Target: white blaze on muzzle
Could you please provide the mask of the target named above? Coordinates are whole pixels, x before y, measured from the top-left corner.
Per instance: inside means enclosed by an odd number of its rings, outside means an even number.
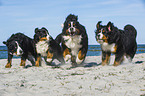
[[[101,29],[101,31],[98,35],[97,33],[96,39],[97,37],[97,42],[101,44],[103,44],[104,40],[103,42],[103,32],[102,34],[103,29]]]
[[[97,39],[103,39],[103,32],[102,34],[103,29],[101,29],[101,32],[97,35]]]
[[[70,22],[70,26],[71,25],[68,30],[70,32],[75,32],[76,30],[77,29],[73,26],[73,22]]]

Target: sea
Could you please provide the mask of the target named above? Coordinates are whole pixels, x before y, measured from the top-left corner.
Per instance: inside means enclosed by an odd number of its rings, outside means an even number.
[[[100,56],[101,54],[101,49],[100,45],[89,45],[88,48],[87,56]],[[6,59],[8,56],[7,47],[5,46],[0,46],[0,59]],[[137,49],[136,54],[145,53],[145,44],[139,44],[138,46],[137,44]],[[12,58],[19,58],[21,57],[17,57],[15,56]]]

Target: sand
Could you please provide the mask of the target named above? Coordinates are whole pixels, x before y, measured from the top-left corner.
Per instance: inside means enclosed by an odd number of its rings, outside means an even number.
[[[26,69],[22,67],[19,66],[20,63],[20,59],[13,59],[12,64],[12,68],[5,69],[5,65],[8,59],[0,59],[0,96],[54,96],[145,96],[145,54],[136,54],[134,59],[133,60],[130,64],[126,58],[123,64],[116,67],[112,66],[114,58],[114,56],[111,56],[111,60],[109,65],[108,66],[104,66],[100,65],[101,61],[101,56],[87,56],[85,61],[84,64],[85,67],[79,67],[71,69],[69,69],[71,65],[69,61],[67,64],[61,66],[61,68],[53,68],[49,66],[47,66],[42,60],[42,66],[40,67],[31,67]],[[59,63],[57,60],[53,61],[57,64]],[[30,64],[29,60],[25,63]]]

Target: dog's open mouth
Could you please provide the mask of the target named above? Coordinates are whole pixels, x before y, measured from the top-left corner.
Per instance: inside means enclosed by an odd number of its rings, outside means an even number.
[[[76,32],[70,32],[70,36],[75,36]]]
[[[69,32],[69,34],[70,36],[74,36],[79,34],[79,30],[75,30],[77,31],[73,31]]]

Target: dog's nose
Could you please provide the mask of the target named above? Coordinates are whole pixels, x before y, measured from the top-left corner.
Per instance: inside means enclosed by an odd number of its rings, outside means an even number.
[[[70,28],[71,33],[73,30],[73,28]]]
[[[100,34],[96,35],[99,37],[100,37]]]

